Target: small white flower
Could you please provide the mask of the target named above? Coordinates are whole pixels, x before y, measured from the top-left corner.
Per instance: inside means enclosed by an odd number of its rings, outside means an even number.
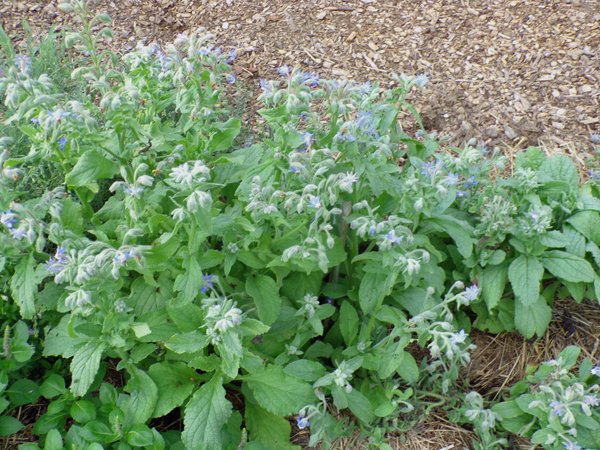
[[[343,175],[338,184],[339,189],[346,192],[351,193],[352,193],[353,189],[353,184],[357,182],[358,182],[358,178],[356,174],[349,172],[348,172],[344,175]]]
[[[187,197],[186,201],[187,209],[193,212],[196,211],[199,207],[204,209],[209,207],[212,203],[212,199],[209,193],[202,191],[197,190],[193,192]]]
[[[176,183],[181,184],[191,185],[193,181],[193,176],[190,170],[189,165],[187,162],[183,164],[172,169],[170,175]]]
[[[182,208],[177,208],[173,210],[171,214],[174,219],[179,222],[183,220],[185,217],[185,210]]]
[[[411,275],[416,274],[420,271],[420,263],[417,259],[408,258],[406,261],[406,269],[405,269],[409,276],[413,276]]]

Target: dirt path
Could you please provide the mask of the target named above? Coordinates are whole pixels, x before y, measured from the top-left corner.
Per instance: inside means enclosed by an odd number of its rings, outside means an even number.
[[[217,34],[219,45],[237,48],[239,56],[237,70],[243,78],[274,78],[276,66],[299,64],[322,75],[389,82],[391,72],[426,73],[431,81],[428,90],[416,100],[429,129],[452,135],[455,142],[475,137],[493,144],[501,142],[521,147],[543,143],[551,148],[564,147],[584,153],[592,150],[591,134],[600,133],[600,0],[247,0],[104,0],[95,2],[94,8],[108,11],[114,19],[116,45],[122,48],[134,45],[138,39],[165,41],[186,30],[202,25]],[[0,14],[5,28],[14,38],[23,34],[19,20],[26,17],[36,31],[46,29],[50,23],[63,21],[65,16],[57,11],[56,1],[0,0]]]

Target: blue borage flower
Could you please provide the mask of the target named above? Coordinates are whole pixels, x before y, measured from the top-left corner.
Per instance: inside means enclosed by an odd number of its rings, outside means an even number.
[[[123,192],[131,196],[132,197],[139,198],[144,189],[143,187],[129,186],[123,186]]]
[[[451,335],[450,339],[450,343],[454,345],[463,344],[468,336],[463,329],[458,332]]]
[[[365,134],[377,139],[380,137],[377,131],[377,125],[374,119],[373,115],[371,111],[365,112],[361,111],[357,117],[357,124],[359,129]]]
[[[297,417],[296,420],[297,425],[299,429],[305,429],[309,427],[310,427],[310,422],[308,418],[306,417]]]
[[[122,265],[126,263],[127,261],[133,257],[133,255],[131,251],[124,251],[124,252],[119,250],[115,255],[113,258],[113,262],[117,264]]]
[[[67,139],[64,137],[62,137],[58,139],[57,143],[62,152],[63,150],[64,152],[67,143]]]
[[[568,441],[563,444],[565,449],[568,450],[582,450],[582,447],[575,443],[571,441]]]
[[[595,365],[590,371],[591,374],[596,376],[599,377],[600,377],[600,365]]]
[[[58,247],[56,252],[54,256],[49,258],[49,259],[45,266],[49,273],[55,275],[62,272],[65,268],[65,267],[68,262],[66,255],[66,250],[62,247]]]
[[[479,295],[480,291],[477,285],[475,284],[474,284],[464,290],[463,295],[463,297],[470,302],[476,301]]]
[[[591,179],[598,180],[600,179],[600,174],[598,171],[591,169],[589,170],[588,171],[588,175],[589,175]]]
[[[318,196],[311,196],[309,200],[309,204],[308,207],[310,208],[317,209],[321,207],[322,206],[320,197]]]
[[[565,414],[565,410],[562,404],[557,400],[553,400],[549,405],[551,409],[551,414],[559,417]]]
[[[31,59],[26,55],[19,54],[15,56],[15,65],[21,73],[28,73],[32,65]]]
[[[227,64],[231,64],[235,61],[237,57],[237,53],[235,49],[231,49],[226,58],[226,60]]]
[[[211,274],[207,274],[202,276],[202,285],[200,290],[202,294],[206,294],[207,293],[209,289],[213,289],[214,287],[214,282],[215,276]]]
[[[225,77],[226,82],[229,84],[234,84],[236,82],[236,78],[235,75],[231,74],[227,74]]]
[[[291,167],[290,166],[289,171],[293,173],[298,173],[302,171],[302,168],[300,167]]]
[[[476,180],[474,176],[472,176],[464,182],[464,187],[466,188],[470,188],[474,187],[478,185],[478,181]]]
[[[8,229],[12,229],[18,222],[18,220],[17,215],[11,210],[9,209],[0,213],[0,223],[5,227]]]
[[[286,65],[284,65],[277,68],[277,73],[281,76],[288,76],[290,73],[290,68]]]

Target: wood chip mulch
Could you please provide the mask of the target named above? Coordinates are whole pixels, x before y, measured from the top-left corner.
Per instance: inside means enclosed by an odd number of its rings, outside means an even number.
[[[360,81],[377,80],[386,85],[392,72],[412,74],[426,73],[432,81],[427,90],[415,99],[428,129],[452,136],[455,143],[473,138],[493,144],[503,143],[519,147],[544,144],[552,148],[565,147],[587,154],[594,148],[590,135],[600,133],[600,0],[295,0],[102,0],[93,2],[93,9],[108,11],[114,20],[116,49],[132,48],[138,40],[167,42],[182,32],[203,26],[212,31],[223,48],[236,48],[239,56],[236,69],[240,75],[250,78],[274,78],[276,67],[283,64],[303,66],[325,77],[349,77]],[[57,1],[0,0],[0,17],[7,32],[17,40],[23,35],[21,19],[29,21],[35,32],[45,32],[52,23],[62,24],[67,17],[57,9]]]

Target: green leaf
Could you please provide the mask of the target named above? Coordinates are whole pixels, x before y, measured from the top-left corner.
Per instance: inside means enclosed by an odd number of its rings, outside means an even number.
[[[270,365],[260,372],[242,377],[246,384],[252,391],[257,401],[262,407],[271,412],[283,416],[290,415],[298,412],[304,406],[313,402],[316,398],[310,385],[307,383],[284,373],[281,367]]]
[[[208,144],[208,151],[219,152],[229,148],[239,133],[241,128],[241,121],[237,118],[232,118],[226,122],[217,125],[218,130],[211,138]]]
[[[40,387],[40,393],[44,398],[49,399],[56,397],[62,394],[66,391],[64,378],[57,374],[51,374],[45,380]]]
[[[158,398],[158,389],[152,378],[144,371],[135,367],[130,368],[131,378],[125,387],[125,391],[130,393],[129,398],[124,407],[125,419],[126,425],[138,424],[142,424],[149,420],[152,416],[156,406]]]
[[[351,346],[357,337],[359,326],[359,317],[356,310],[349,301],[343,301],[340,310],[340,314],[338,322],[343,339],[347,346]]]
[[[96,150],[87,150],[79,159],[71,171],[66,177],[66,184],[71,187],[86,187],[96,193],[98,190],[97,180],[109,178],[118,172],[118,165],[105,157]]]
[[[82,423],[86,423],[95,419],[96,417],[96,410],[95,406],[91,401],[82,399],[75,402],[71,407],[69,412],[71,417],[77,422]]]
[[[175,408],[181,406],[191,394],[195,386],[194,378],[198,376],[195,371],[182,362],[164,362],[153,364],[148,371],[149,375],[154,381],[158,390],[158,396],[155,408],[152,417],[160,417],[167,414]]]
[[[267,448],[272,449],[293,449],[297,447],[290,444],[291,427],[289,421],[284,418],[270,412],[251,402],[247,402],[245,409],[245,419],[252,441],[258,441]]]
[[[554,181],[560,181],[571,187],[575,188],[578,186],[580,179],[576,168],[571,159],[563,155],[555,155],[545,160],[542,164],[538,172],[538,176],[542,182],[546,183]]]
[[[0,416],[0,436],[8,436],[16,433],[21,430],[24,426],[20,421],[13,417],[9,416]]]
[[[70,389],[74,396],[82,396],[86,394],[93,381],[95,376],[98,371],[101,357],[104,350],[104,344],[99,342],[89,342],[76,350],[70,365],[72,376],[72,381]]]
[[[488,266],[483,270],[479,277],[480,288],[482,293],[482,297],[490,311],[496,307],[503,295],[507,280],[508,272],[506,265],[502,264],[503,265]]]
[[[395,271],[389,271],[385,273],[380,273],[366,272],[361,281],[359,288],[359,303],[364,313],[367,314],[376,310],[382,303],[386,295],[389,295],[395,282],[397,275]]]
[[[446,232],[456,243],[458,251],[464,258],[468,258],[471,256],[473,247],[476,241],[472,237],[472,227],[466,222],[457,219],[448,215],[444,215],[428,219],[426,223],[432,225],[437,229]]]
[[[222,450],[221,430],[227,421],[232,411],[232,405],[226,398],[226,392],[222,385],[221,377],[215,376],[196,391],[192,398],[185,407],[184,418],[184,429],[181,437],[183,442],[187,449],[194,450]]]
[[[577,231],[596,244],[600,246],[600,214],[595,211],[582,211],[577,213],[568,219],[567,220]]]
[[[349,409],[351,410],[356,417],[366,424],[370,423],[375,417],[372,406],[368,399],[359,391],[357,389],[353,389],[350,393],[346,395],[347,400]]]
[[[10,284],[12,295],[20,310],[21,317],[25,319],[32,319],[35,313],[34,295],[37,291],[37,287],[34,270],[35,262],[34,258],[30,253],[26,258],[22,258],[15,268],[15,271]]]
[[[311,382],[315,381],[325,375],[326,371],[325,367],[317,361],[302,359],[290,363],[284,368],[284,372],[289,375],[293,376],[305,381]]]
[[[136,424],[127,432],[126,439],[127,443],[132,446],[137,447],[150,448],[154,440],[154,436],[152,430],[147,426],[143,424]]]
[[[20,406],[36,402],[40,395],[39,387],[37,383],[27,378],[20,378],[11,385],[6,391],[6,393],[12,406]]]
[[[34,355],[34,348],[27,343],[29,336],[29,327],[22,321],[18,321],[14,326],[14,332],[13,337],[10,341],[10,352],[13,358],[18,362],[26,362]]]
[[[174,335],[165,343],[165,347],[174,352],[179,354],[190,353],[194,353],[199,351],[206,347],[209,343],[208,337],[199,331],[193,331],[185,333],[179,333]]]
[[[533,337],[535,335],[542,336],[550,323],[552,316],[552,311],[545,301],[544,297],[539,296],[537,302],[530,304],[524,304],[520,302],[515,302],[515,327],[524,337],[529,338]]]
[[[184,273],[178,275],[175,281],[174,288],[175,291],[181,292],[181,298],[183,303],[190,303],[196,298],[202,285],[202,275],[201,268],[196,258],[192,256],[188,256],[184,261]]]
[[[259,276],[246,278],[246,291],[252,298],[257,308],[258,316],[265,324],[270,325],[276,321],[280,314],[282,300],[279,294],[279,288],[273,279],[264,275],[257,275]]]
[[[511,262],[508,271],[508,277],[511,283],[514,292],[519,302],[525,305],[529,305],[538,301],[540,293],[540,283],[544,272],[544,268],[540,262],[536,257],[529,255],[521,255]]]
[[[59,431],[55,429],[51,429],[47,434],[44,443],[44,450],[62,450],[64,447],[63,439]]]
[[[415,383],[419,378],[419,371],[418,366],[414,357],[409,353],[405,351],[403,355],[402,361],[397,370],[398,375],[402,378],[409,383]]]
[[[541,259],[544,266],[548,271],[557,277],[574,283],[581,282],[589,283],[594,281],[595,273],[593,268],[585,259],[563,251],[555,250],[543,252]]]
[[[562,350],[556,359],[561,361],[561,368],[569,370],[576,365],[578,359],[581,352],[580,348],[574,345],[571,345]]]

